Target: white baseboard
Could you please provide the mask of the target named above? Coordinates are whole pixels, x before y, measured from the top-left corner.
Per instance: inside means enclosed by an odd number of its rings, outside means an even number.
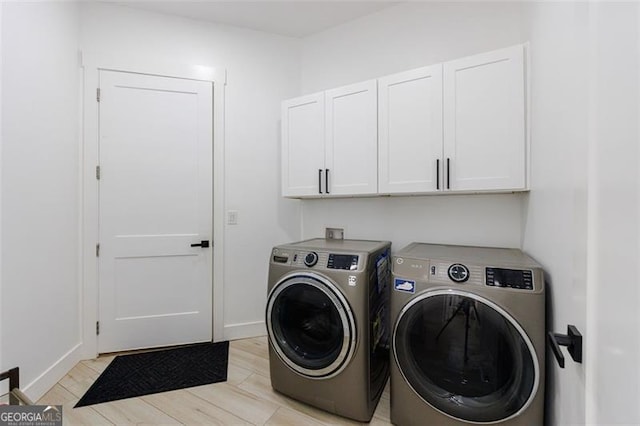
[[[266,327],[264,321],[256,321],[258,322],[253,322],[233,324],[229,324],[224,326],[224,340],[232,340],[262,336],[264,336],[267,334]]]
[[[70,371],[82,358],[82,344],[79,343],[59,359],[55,363],[29,384],[25,386],[21,386],[21,390],[35,403]]]

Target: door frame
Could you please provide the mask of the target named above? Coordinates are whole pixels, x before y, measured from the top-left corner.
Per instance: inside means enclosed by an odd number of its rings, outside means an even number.
[[[142,56],[123,58],[116,58],[80,52],[80,63],[83,70],[83,82],[80,95],[82,100],[81,106],[80,171],[81,192],[80,197],[80,272],[80,299],[79,332],[82,339],[82,357],[87,358],[95,358],[98,354],[98,337],[96,333],[96,324],[99,319],[98,262],[95,249],[99,238],[99,197],[96,171],[99,155],[99,111],[96,97],[99,84],[99,74],[101,70],[116,71],[195,80],[211,82],[213,86],[213,199],[212,238],[213,254],[212,325],[213,341],[224,340],[223,287],[224,204],[224,106],[226,79],[226,69],[222,68],[197,64],[172,63]]]

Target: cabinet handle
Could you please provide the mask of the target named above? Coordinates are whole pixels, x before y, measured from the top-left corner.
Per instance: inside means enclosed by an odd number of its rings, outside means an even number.
[[[322,178],[322,169],[318,169],[318,190],[319,194],[322,194],[322,182],[321,184]]]
[[[325,191],[328,195],[330,193],[329,190],[329,169],[325,169]]]
[[[440,188],[440,178],[439,171],[440,163],[440,159],[437,159],[436,162],[436,189],[439,190]]]
[[[447,158],[447,189],[450,189],[450,160],[451,159]]]

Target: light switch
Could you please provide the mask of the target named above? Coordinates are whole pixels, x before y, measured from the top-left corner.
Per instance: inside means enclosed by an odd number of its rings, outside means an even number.
[[[228,225],[237,225],[238,223],[238,211],[233,210],[229,210],[227,213],[227,221]]]

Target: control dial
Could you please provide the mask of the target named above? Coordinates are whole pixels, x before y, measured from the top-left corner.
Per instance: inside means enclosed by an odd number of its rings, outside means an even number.
[[[451,280],[458,283],[463,283],[469,279],[469,272],[468,268],[464,265],[460,264],[454,264],[449,267],[448,271],[448,275]]]
[[[316,252],[310,252],[305,256],[304,260],[304,264],[308,267],[312,267],[316,264],[318,260],[318,256]]]

